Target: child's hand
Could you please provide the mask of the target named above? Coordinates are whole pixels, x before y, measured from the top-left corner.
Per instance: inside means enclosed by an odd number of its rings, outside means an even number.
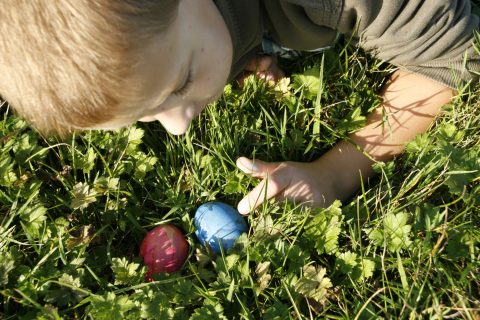
[[[244,79],[250,75],[254,74],[258,77],[265,80],[268,83],[275,83],[284,77],[284,72],[280,69],[278,65],[278,61],[276,56],[268,55],[257,55],[256,57],[249,61],[245,67],[244,72],[238,79],[240,84],[243,84]]]
[[[257,178],[263,179],[238,205],[238,209],[241,214],[247,214],[263,203],[264,201],[274,197],[279,200],[288,199],[310,206],[317,206],[322,207],[330,205],[337,197],[337,191],[331,170],[323,170],[315,162],[311,163],[287,162],[269,163],[258,160],[252,161],[244,157],[237,159],[237,166],[245,173]]]
[[[343,201],[347,199],[358,190],[361,184],[361,176],[364,182],[373,175],[372,164],[375,162],[365,155],[349,142],[342,141],[317,160],[308,163],[290,162],[269,163],[258,160],[253,161],[241,156],[236,163],[240,170],[253,177],[263,179],[238,205],[238,209],[241,214],[247,214],[270,198],[295,200],[299,204],[321,207],[329,206],[336,199]]]

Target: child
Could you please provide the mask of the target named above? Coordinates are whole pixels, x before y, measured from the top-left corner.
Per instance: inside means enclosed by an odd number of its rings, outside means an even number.
[[[457,88],[476,81],[480,70],[479,57],[473,45],[474,34],[479,28],[479,18],[471,13],[470,0],[449,1],[445,0],[384,1],[366,0],[174,0],[152,1],[85,0],[44,2],[36,0],[10,0],[2,8],[0,51],[0,64],[3,69],[0,78],[0,92],[16,110],[42,132],[64,134],[73,130],[91,128],[111,129],[127,125],[136,121],[158,121],[173,134],[183,134],[192,120],[210,102],[218,98],[226,81],[233,78],[245,68],[274,76],[280,73],[269,57],[255,58],[261,50],[262,37],[266,35],[278,45],[298,50],[312,50],[331,45],[340,33],[356,37],[358,44],[376,56],[399,67],[380,94],[383,102],[368,118],[366,127],[350,136],[349,141],[342,141],[318,160],[310,163],[285,162],[269,163],[240,157],[236,163],[242,171],[264,180],[239,203],[238,210],[245,215],[270,197],[285,197],[319,206],[329,205],[334,199],[345,199],[359,188],[361,182],[373,174],[371,167],[375,160],[385,161],[402,152],[405,143],[427,129],[444,104],[448,103]],[[388,124],[383,124],[383,113],[388,115]]]

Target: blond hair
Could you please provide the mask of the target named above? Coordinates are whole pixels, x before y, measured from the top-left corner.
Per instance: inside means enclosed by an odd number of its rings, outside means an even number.
[[[44,134],[55,134],[64,135],[81,128],[93,127],[111,119],[120,112],[119,106],[121,102],[129,97],[129,90],[125,81],[137,59],[135,49],[154,35],[165,30],[175,17],[180,0],[3,0],[0,21],[0,93],[18,113]]]

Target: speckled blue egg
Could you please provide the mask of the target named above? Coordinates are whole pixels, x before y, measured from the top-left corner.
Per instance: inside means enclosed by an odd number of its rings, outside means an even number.
[[[197,210],[194,219],[194,224],[197,229],[195,233],[200,242],[205,245],[207,244],[217,253],[221,253],[221,246],[224,252],[231,248],[240,235],[248,230],[247,224],[244,219],[236,209],[226,204],[219,202],[211,202],[201,205]]]

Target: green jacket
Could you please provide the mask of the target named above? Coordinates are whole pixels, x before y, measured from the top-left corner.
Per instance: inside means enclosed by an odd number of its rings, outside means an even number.
[[[477,82],[480,71],[480,57],[473,45],[474,33],[479,30],[479,18],[471,13],[471,0],[401,0],[389,1],[367,0],[214,0],[223,16],[231,34],[234,50],[231,78],[238,74],[249,59],[261,51],[262,36],[266,34],[281,46],[299,50],[310,50],[331,45],[339,33],[352,37],[357,44],[378,58],[404,69],[420,74],[454,88],[469,82]]]

